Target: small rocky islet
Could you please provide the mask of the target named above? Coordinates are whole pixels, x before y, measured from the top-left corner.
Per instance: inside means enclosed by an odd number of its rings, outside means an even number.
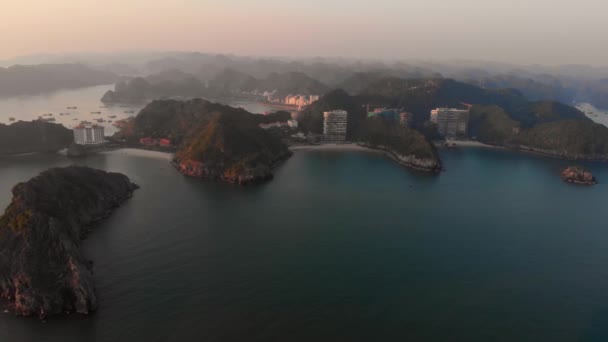
[[[13,198],[0,220],[0,304],[4,310],[16,315],[45,317],[54,315],[72,313],[87,314],[97,310],[98,304],[92,270],[92,263],[84,257],[80,249],[81,242],[96,223],[110,215],[112,211],[129,198],[138,187],[127,176],[84,167],[72,166],[64,168],[52,168],[26,182],[17,184],[12,190]]]
[[[584,185],[593,185],[597,184],[597,180],[590,170],[584,167],[580,166],[570,166],[561,171],[561,177],[564,182],[575,184]]]

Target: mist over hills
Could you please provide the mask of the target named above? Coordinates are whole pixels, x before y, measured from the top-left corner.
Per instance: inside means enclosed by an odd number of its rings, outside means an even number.
[[[568,103],[588,102],[600,108],[608,108],[608,67],[580,65],[547,66],[537,65],[518,65],[494,62],[474,61],[365,60],[342,58],[321,58],[255,57],[193,52],[133,52],[117,54],[36,55],[17,58],[0,63],[6,65],[19,62],[27,64],[52,63],[80,63],[97,72],[107,72],[105,80],[109,79],[109,74],[131,77],[143,77],[152,84],[159,84],[163,81],[178,83],[190,82],[194,79],[216,88],[245,90],[278,88],[285,93],[297,93],[320,92],[340,88],[351,94],[359,94],[371,81],[389,77],[408,79],[437,78],[449,78],[489,89],[513,88],[518,90],[531,100],[552,100]],[[25,89],[30,92],[43,91],[52,87],[36,85]],[[45,78],[55,80],[63,81],[55,76]],[[297,82],[306,86],[293,86]],[[98,78],[87,76],[88,80]],[[42,66],[30,66],[37,69]],[[0,75],[0,82],[5,78]],[[76,82],[72,84],[87,84]]]
[[[76,88],[106,84],[110,84],[117,81],[119,78],[116,74],[106,71],[97,70],[91,67],[81,64],[44,64],[28,66],[18,65],[7,68],[0,68],[0,97],[4,97],[35,94],[64,89]]]

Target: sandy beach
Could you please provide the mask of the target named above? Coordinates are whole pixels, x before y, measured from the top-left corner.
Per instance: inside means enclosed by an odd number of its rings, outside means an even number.
[[[503,147],[485,144],[480,142],[474,141],[451,140],[450,140],[448,140],[445,142],[451,146],[458,147],[480,147],[498,149],[503,149]],[[437,146],[444,147],[444,145],[445,144],[441,143]]]
[[[109,151],[100,152],[100,154],[122,155],[151,158],[162,159],[169,161],[171,161],[173,154],[171,153],[156,151],[139,149],[129,148],[120,149]]]
[[[306,150],[324,150],[345,151],[355,151],[368,152],[381,153],[381,151],[376,150],[369,148],[364,147],[357,144],[351,143],[344,144],[330,144],[310,145],[306,145],[292,146],[288,148],[293,151]]]

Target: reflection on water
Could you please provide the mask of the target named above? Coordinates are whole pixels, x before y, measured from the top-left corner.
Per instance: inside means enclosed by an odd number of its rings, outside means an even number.
[[[274,180],[259,186],[246,188],[181,177],[165,160],[117,153],[87,157],[80,164],[125,173],[142,188],[95,231],[84,244],[86,254],[93,262],[102,309],[90,318],[55,318],[46,323],[0,314],[0,341],[187,341],[203,339],[209,341],[278,340],[301,341],[326,340],[503,341],[604,341],[608,289],[608,235],[604,224],[608,219],[605,208],[608,186],[578,187],[560,182],[558,170],[568,162],[504,151],[472,148],[441,152],[448,171],[433,177],[410,171],[377,154],[328,151],[299,151],[278,169]],[[10,187],[49,167],[72,163],[58,155],[33,155],[0,159],[0,206],[8,205]],[[608,166],[600,163],[588,163],[601,182],[608,179]]]
[[[109,106],[104,105],[100,100],[105,92],[115,87],[111,85],[99,86],[69,90],[64,90],[38,95],[4,98],[0,98],[0,123],[9,124],[11,116],[17,120],[30,121],[42,116],[46,118],[54,118],[56,123],[60,123],[69,128],[73,127],[82,121],[93,121],[102,118],[106,135],[112,135],[116,130],[109,121],[114,121],[134,116],[143,106],[121,106],[117,105]],[[77,107],[77,109],[68,109],[68,107]],[[101,114],[94,114],[90,112],[101,112]],[[44,114],[54,114],[51,116],[44,116]],[[133,111],[135,113],[124,113]]]

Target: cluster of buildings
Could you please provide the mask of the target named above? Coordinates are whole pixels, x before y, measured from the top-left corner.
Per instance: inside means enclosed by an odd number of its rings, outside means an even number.
[[[273,94],[264,94],[267,96],[267,100],[272,103],[276,103],[281,104],[302,108],[311,104],[320,99],[320,95],[302,95],[304,94],[289,95],[284,98],[278,98]]]
[[[450,108],[438,108],[431,111],[430,120],[433,123],[437,125],[437,129],[440,135],[447,138],[457,138],[466,136],[468,128],[469,116],[469,110],[465,110]]]
[[[73,129],[74,138],[74,142],[79,145],[99,145],[105,143],[105,138],[104,127],[100,125],[94,124],[87,122],[82,122]]]

